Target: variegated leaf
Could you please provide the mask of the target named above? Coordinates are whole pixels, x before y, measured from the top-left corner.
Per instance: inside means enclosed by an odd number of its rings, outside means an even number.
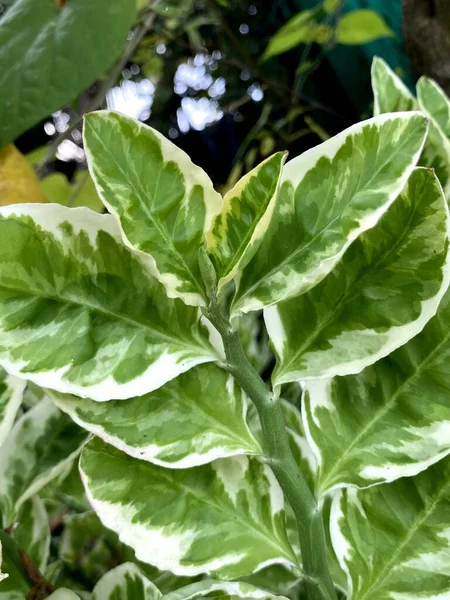
[[[374,94],[374,115],[386,113],[405,111],[411,111],[419,109],[424,110],[430,118],[429,133],[419,162],[422,166],[434,168],[448,199],[450,195],[450,142],[442,126],[442,118],[441,105],[438,111],[438,118],[435,119],[432,111],[436,109],[435,94],[431,92],[432,101],[428,102],[429,84],[431,80],[419,80],[418,91],[418,100],[414,97],[399,77],[390,68],[383,59],[376,57],[372,65],[372,86]]]
[[[238,315],[233,321],[233,325],[239,332],[240,337],[246,356],[254,368],[261,374],[267,368],[273,359],[273,355],[269,346],[269,342],[267,333],[263,320],[262,311],[255,311],[250,313]]]
[[[371,69],[371,74],[372,86],[374,97],[374,117],[386,113],[409,111],[418,110],[418,103],[416,99],[400,78],[388,65],[384,60],[378,57],[374,57]]]
[[[295,567],[296,560],[285,532],[283,495],[271,470],[254,459],[243,456],[217,460],[213,463],[186,470],[166,469],[132,458],[95,437],[85,446],[80,463],[81,473],[90,502],[104,524],[118,533],[121,540],[134,548],[138,559],[179,575],[191,575],[206,572],[228,579],[241,577],[270,564],[280,563]]]
[[[72,591],[66,588],[60,588],[56,590],[51,594],[51,595],[46,598],[49,600],[80,600],[80,597]]]
[[[204,305],[206,297],[198,263],[198,251],[206,231],[210,229],[212,220],[220,210],[222,200],[220,195],[214,191],[211,181],[202,169],[194,165],[186,154],[158,132],[139,122],[114,112],[100,111],[85,116],[84,141],[89,167],[98,192],[106,207],[119,221],[127,244],[146,254],[154,275],[164,284],[168,297],[181,298],[189,305]]]
[[[35,565],[42,573],[47,565],[50,549],[50,532],[48,515],[43,502],[36,494],[22,505],[20,509],[11,535],[17,542],[20,548],[25,551]]]
[[[0,582],[8,577],[8,574],[2,572],[3,558],[3,554],[2,545],[0,541]]]
[[[136,564],[128,562],[122,564],[105,574],[96,585],[93,590],[92,596],[92,600],[157,600],[162,597],[162,593],[142,572]]]
[[[163,600],[194,600],[198,598],[230,600],[260,600],[274,600],[278,599],[283,600],[288,600],[283,596],[279,596],[258,588],[248,583],[240,582],[224,582],[213,580],[202,580],[165,595]]]
[[[331,139],[288,162],[284,168],[276,207],[269,227],[257,253],[242,272],[233,303],[233,312],[246,312],[275,304],[281,301],[308,291],[323,280],[333,269],[353,241],[363,232],[374,227],[402,190],[420,155],[427,131],[426,119],[421,113],[411,112],[382,115],[355,125]]]
[[[287,154],[279,152],[268,158],[242,178],[223,198],[222,210],[214,219],[211,229],[206,236],[208,250],[211,254],[216,271],[219,278],[219,289],[245,267],[257,250],[268,227],[276,202],[282,166]]]
[[[445,112],[450,110],[449,100],[441,89],[435,82],[427,78],[423,77],[418,81],[417,88],[417,96],[420,109],[430,118],[429,136],[426,144],[421,162],[434,168],[448,198],[450,197],[450,145],[449,132],[450,126],[446,120]]]
[[[277,356],[277,365],[273,375],[274,384],[357,373],[402,345],[419,333],[436,312],[440,302],[450,283],[449,220],[448,207],[440,185],[432,170],[421,168],[414,171],[401,195],[373,229],[363,234],[356,240],[336,267],[320,284],[308,292],[265,310],[265,319],[269,335]]]
[[[299,589],[301,586],[302,575],[298,573],[294,573],[283,565],[271,565],[245,578],[240,578],[240,580],[262,589],[267,590],[278,595],[286,596],[292,600],[300,600],[299,595]]]
[[[12,427],[18,411],[21,405],[26,386],[26,382],[22,380],[10,375],[0,368],[0,448]]]
[[[153,392],[124,401],[119,400],[102,403],[49,391],[50,396],[62,410],[68,414],[80,425],[131,456],[165,467],[186,468],[210,462],[216,459],[239,454],[261,454],[262,450],[250,432],[246,423],[247,398],[229,373],[213,364],[198,366]]]
[[[423,76],[419,81],[417,86],[418,98],[421,107],[427,114],[431,116],[446,138],[450,138],[450,101],[448,97],[441,87],[433,80]]]
[[[306,382],[302,415],[308,439],[318,461],[317,490],[319,495],[335,488],[351,485],[365,487],[417,474],[450,453],[450,375],[448,367],[450,356],[450,292],[446,293],[436,315],[419,335],[389,356],[367,368],[358,375]]]
[[[365,490],[348,489],[339,492],[334,500],[331,517],[331,534],[334,547],[342,567],[347,574],[350,600],[446,600],[450,593],[450,526],[448,516],[450,512],[450,460],[447,458],[413,478],[404,478],[392,484],[378,486]]]
[[[15,424],[4,444],[0,453],[0,504],[4,528],[10,526],[16,517],[21,506],[51,480],[59,475],[70,461],[78,454],[87,436],[85,431],[77,426],[70,418],[53,405],[49,399],[45,398],[21,417]]]
[[[197,309],[187,307],[179,300],[170,300],[165,296],[163,287],[148,271],[143,263],[123,245],[119,229],[113,216],[98,214],[85,208],[71,209],[57,205],[16,205],[0,209],[0,365],[13,374],[25,377],[41,386],[98,400],[122,399],[151,391],[197,364],[213,360],[214,352],[199,327]]]
[[[85,512],[67,515],[64,519],[64,526],[59,545],[59,557],[70,572],[79,574],[85,583],[93,585],[113,567],[119,561],[123,562],[135,559],[133,550],[120,542],[116,533],[105,528],[94,511],[90,510]]]

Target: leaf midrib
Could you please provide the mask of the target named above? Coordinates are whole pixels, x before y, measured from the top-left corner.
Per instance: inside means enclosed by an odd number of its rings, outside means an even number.
[[[448,479],[447,479],[437,492],[435,500],[434,500],[424,507],[424,509],[417,517],[402,542],[398,545],[396,549],[379,573],[377,578],[367,589],[362,596],[356,596],[355,600],[364,600],[375,590],[380,587],[381,584],[386,577],[395,566],[395,562],[420,528],[435,510],[443,495],[450,486]]]
[[[133,181],[127,175],[118,161],[116,159],[115,163],[124,178],[128,183],[136,195],[140,199],[139,203],[142,209],[143,208],[149,219],[161,237],[177,258],[191,278],[191,283],[195,283],[198,292],[203,299],[204,297],[204,293],[201,285],[185,261],[183,255],[179,253],[175,246],[171,237],[160,226],[157,220],[155,220],[146,203],[141,200],[145,195],[144,191],[140,186],[137,190]],[[91,130],[96,137],[98,141],[103,147],[104,151],[109,154],[107,147],[95,129],[91,126]],[[159,184],[159,180],[162,169],[161,169],[158,176],[157,187]],[[167,164],[164,160],[162,149],[161,149],[164,165]],[[106,199],[104,201],[110,205],[112,204]],[[144,251],[139,248],[140,251],[150,255],[150,254]],[[187,194],[186,187],[184,196],[186,197]],[[113,211],[117,212],[117,208],[115,206]],[[206,207],[206,200],[204,196],[204,202]],[[153,198],[156,196],[156,190]],[[167,271],[166,271],[166,273],[173,274]]]
[[[190,348],[192,348],[192,342],[187,342],[178,337],[169,335],[156,327],[148,326],[141,322],[133,319],[107,310],[103,307],[94,306],[86,302],[76,301],[73,298],[67,299],[58,295],[40,294],[38,290],[22,289],[20,287],[6,286],[1,283],[0,288],[25,295],[39,298],[45,300],[56,301],[62,304],[67,304],[72,305],[86,309],[92,312],[96,312],[113,320],[122,321],[132,326],[153,332],[159,336],[163,342],[166,341]],[[206,345],[198,345],[203,351],[208,349]]]
[[[287,558],[294,564],[294,554],[289,555],[284,547],[275,542],[271,536],[271,531],[264,526],[265,535],[260,529],[256,529],[253,524],[253,519],[249,520],[249,515],[241,515],[240,511],[233,512],[230,508],[220,502],[214,503],[209,502],[209,497],[206,495],[199,495],[186,485],[178,482],[174,483],[168,474],[169,469],[160,468],[158,471],[159,477],[169,483],[170,487],[174,487],[182,491],[185,495],[190,495],[200,504],[213,507],[213,509],[229,517],[231,516],[230,522],[234,522],[239,521],[245,529],[250,529],[267,542],[268,539],[271,546],[282,553],[283,557]],[[104,454],[109,458],[112,456],[102,449],[94,449],[97,454]],[[214,473],[216,480],[217,478],[223,486],[223,482]],[[124,505],[119,502],[115,504]],[[109,502],[106,500],[99,500],[104,501]],[[119,459],[123,460],[120,456]],[[161,526],[164,528],[167,526]]]

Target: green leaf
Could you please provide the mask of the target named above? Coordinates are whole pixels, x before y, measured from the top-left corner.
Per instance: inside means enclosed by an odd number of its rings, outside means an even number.
[[[450,126],[446,121],[450,112],[450,104],[449,100],[441,89],[435,82],[427,78],[421,77],[417,85],[417,90],[418,102],[421,109],[430,119],[429,135],[428,142],[424,149],[423,162],[435,169],[443,187],[447,197],[450,198]]]
[[[21,405],[26,386],[26,382],[10,375],[0,368],[0,448],[12,428],[18,411]]]
[[[268,344],[268,338],[262,315],[262,311],[256,312],[241,314],[234,320],[234,325],[239,331],[240,338],[247,358],[256,370],[261,374],[268,367],[271,362],[273,355]]]
[[[372,86],[374,93],[374,115],[385,113],[415,110],[419,107],[427,113],[430,119],[429,132],[420,161],[421,166],[434,168],[444,190],[446,197],[450,198],[450,141],[433,116],[425,107],[429,102],[428,94],[434,99],[431,103],[433,110],[436,103],[434,86],[430,85],[430,80],[422,79],[418,87],[419,103],[412,95],[401,80],[381,58],[375,57],[372,66]],[[441,122],[441,116],[439,112]]]
[[[25,578],[24,574],[13,559],[5,544],[0,543],[0,600],[24,600],[29,591],[31,586]]]
[[[274,594],[286,596],[294,600],[299,600],[298,589],[301,575],[295,574],[282,565],[271,565],[249,576],[240,579],[245,582],[257,587],[274,593]]]
[[[372,87],[374,95],[374,117],[384,113],[411,111],[419,109],[418,103],[407,87],[382,58],[375,56],[372,63],[371,72]]]
[[[302,414],[307,436],[319,463],[317,490],[320,495],[333,488],[351,485],[365,487],[417,474],[450,453],[450,439],[448,435],[450,420],[450,378],[448,368],[450,353],[450,292],[446,293],[436,316],[420,334],[388,357],[367,368],[356,376],[338,377],[332,379],[307,382]]]
[[[10,526],[24,502],[30,498],[52,479],[58,476],[65,467],[79,452],[86,438],[86,433],[76,425],[46,398],[27,412],[17,421],[6,440],[0,454],[0,504],[2,508],[3,528]]]
[[[395,37],[394,33],[387,25],[383,18],[377,12],[367,9],[355,10],[342,16],[337,23],[335,33],[336,41],[341,44],[350,45],[355,45],[366,44],[385,37]]]
[[[80,600],[80,597],[72,591],[66,588],[60,588],[55,591],[49,596],[48,595],[47,600]]]
[[[92,596],[92,600],[157,600],[162,597],[162,593],[142,572],[133,562],[124,563],[105,574],[96,585],[93,590]]]
[[[67,1],[60,9],[57,1],[16,0],[0,21],[0,45],[4,50],[0,59],[0,147],[12,141],[43,118],[69,102],[98,78],[120,53],[126,42],[128,32],[136,13],[135,0],[124,0],[112,4],[107,0],[87,0]]]
[[[98,192],[106,207],[119,221],[127,244],[145,254],[154,274],[164,284],[168,297],[181,298],[188,304],[204,306],[206,299],[198,263],[198,249],[215,216],[220,210],[222,200],[204,171],[193,164],[187,155],[158,132],[139,122],[114,112],[100,111],[85,116],[84,141],[90,170]]]
[[[450,281],[449,233],[450,229],[448,207],[440,185],[432,170],[419,168],[412,173],[405,189],[375,227],[362,235],[353,244],[333,271],[318,285],[307,293],[264,310],[266,325],[278,361],[272,378],[276,385],[293,381],[315,379],[357,373],[407,342],[421,331],[426,324],[435,314]]]
[[[263,61],[271,57],[284,53],[302,43],[311,43],[315,41],[316,36],[316,32],[318,25],[316,21],[317,10],[304,10],[293,17],[272,36],[266,49],[261,59]]]
[[[267,159],[243,177],[223,198],[222,210],[214,219],[211,229],[206,235],[208,250],[211,254],[219,278],[219,290],[245,267],[256,252],[269,225],[276,202],[282,166],[286,157],[286,153],[279,152]]]
[[[134,554],[131,548],[121,544],[116,534],[103,526],[94,511],[88,511],[66,516],[64,520],[64,526],[59,547],[59,556],[71,572],[81,574],[82,580],[90,584],[94,584],[114,566],[119,562],[134,559]]]
[[[41,181],[41,186],[45,195],[49,201],[74,208],[82,206],[88,207],[97,212],[102,212],[104,208],[103,204],[97,193],[93,182],[87,170],[81,170],[76,173],[72,186],[65,175],[58,172],[50,174]]]
[[[74,209],[50,205],[19,205],[0,209],[0,364],[14,374],[24,376],[40,386],[99,400],[121,399],[149,392],[197,364],[213,360],[215,355],[205,336],[204,328],[199,326],[197,309],[186,307],[180,300],[167,300],[162,286],[150,275],[143,262],[124,246],[114,218],[109,215],[101,215],[84,208]]]
[[[250,584],[242,582],[224,582],[212,580],[202,580],[165,595],[163,600],[194,600],[198,598],[219,598],[223,600],[235,600],[239,599],[248,600],[258,599],[265,600],[280,599],[287,600],[282,596],[278,596],[267,591],[257,588]]]
[[[80,468],[89,500],[105,526],[115,530],[123,542],[132,546],[138,559],[154,565],[160,569],[168,569],[179,575],[192,575],[207,572],[226,579],[231,579],[246,575],[266,565],[279,563],[294,567],[297,562],[286,536],[283,495],[269,467],[245,456],[217,460],[211,464],[185,470],[166,469],[132,458],[95,438],[87,444],[81,457]]]
[[[20,548],[25,551],[35,566],[43,573],[49,557],[50,547],[50,533],[48,516],[43,502],[39,497],[35,495],[22,505],[19,511],[13,531],[11,535],[17,542]]]
[[[447,598],[450,587],[450,530],[448,519],[450,512],[450,462],[448,458],[415,477],[402,479],[392,484],[379,486],[364,490],[351,489],[339,492],[334,501],[332,512],[331,533],[334,547],[342,567],[347,574],[350,600],[403,600],[416,598],[435,600]]]
[[[417,85],[418,99],[421,109],[425,111],[435,122],[446,138],[450,138],[450,100],[441,87],[433,80],[426,77],[421,77]]]
[[[196,367],[155,391],[124,402],[120,400],[105,403],[49,392],[50,398],[78,424],[129,455],[164,467],[187,468],[210,462],[216,459],[239,454],[261,454],[262,450],[251,434],[246,423],[247,398],[229,373],[212,364]]]
[[[333,269],[353,241],[363,232],[374,227],[402,190],[420,155],[427,131],[427,122],[421,113],[397,113],[381,116],[359,123],[289,162],[284,168],[278,202],[268,230],[257,253],[242,272],[233,303],[234,312],[256,310],[306,292],[322,281]]]

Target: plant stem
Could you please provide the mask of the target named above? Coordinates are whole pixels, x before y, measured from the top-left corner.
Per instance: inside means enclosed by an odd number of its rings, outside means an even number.
[[[279,398],[268,389],[264,382],[248,360],[243,349],[239,334],[221,312],[215,296],[213,296],[208,310],[203,311],[205,315],[220,333],[224,346],[228,369],[254,404],[258,412],[261,423],[263,434],[265,456],[294,512],[297,522],[305,579],[309,600],[336,600],[337,596],[328,568],[327,552],[322,515],[314,497],[303,475],[292,454]]]

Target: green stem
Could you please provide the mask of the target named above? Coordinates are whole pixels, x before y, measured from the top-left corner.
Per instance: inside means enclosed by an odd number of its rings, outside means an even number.
[[[248,360],[243,349],[239,334],[221,312],[215,297],[212,297],[209,309],[205,311],[205,315],[220,333],[223,341],[228,369],[254,404],[258,412],[261,423],[263,434],[265,456],[294,512],[298,528],[303,565],[309,600],[336,600],[337,596],[328,568],[327,551],[322,514],[300,468],[297,464],[292,454],[279,398],[268,389],[264,382]]]

